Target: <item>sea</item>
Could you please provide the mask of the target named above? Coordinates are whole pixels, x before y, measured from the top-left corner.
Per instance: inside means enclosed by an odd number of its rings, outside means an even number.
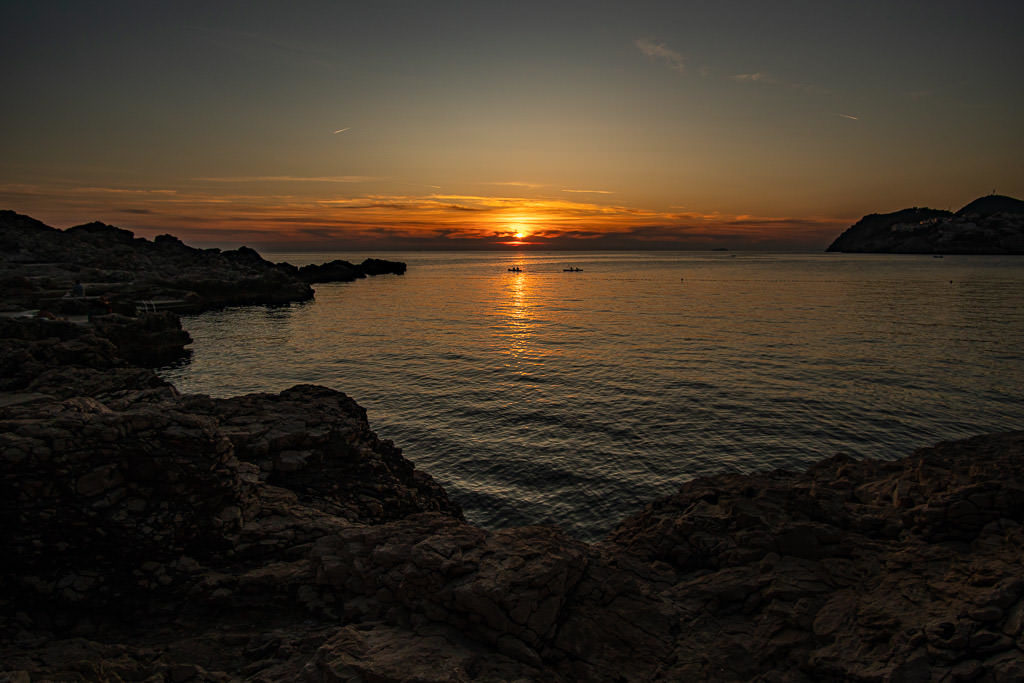
[[[190,357],[159,372],[182,391],[223,397],[254,392],[277,392],[298,383],[316,383],[345,392],[366,408],[372,428],[442,484],[474,523],[490,528],[554,523],[581,540],[594,542],[648,502],[699,476],[775,468],[800,469],[834,454],[894,460],[935,442],[1024,427],[1024,257],[812,254],[740,252],[428,252],[263,254],[268,260],[304,264],[372,256],[407,262],[407,273],[315,286],[316,300],[292,305],[236,307],[182,318],[194,341]]]

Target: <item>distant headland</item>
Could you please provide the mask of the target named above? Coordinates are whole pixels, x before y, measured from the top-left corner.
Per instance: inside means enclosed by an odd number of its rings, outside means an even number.
[[[1011,197],[993,194],[976,199],[954,213],[950,211],[916,207],[885,214],[869,214],[842,233],[828,248],[827,252],[851,252],[929,254],[1024,254],[1024,202]]]
[[[102,297],[118,311],[133,316],[135,306],[187,312],[196,312],[229,305],[276,304],[313,299],[312,283],[348,281],[384,273],[405,274],[405,263],[370,258],[357,265],[339,259],[320,265],[295,266],[288,263],[271,263],[247,246],[232,250],[192,248],[170,234],[158,235],[152,241],[135,236],[131,231],[95,221],[60,231],[21,213],[0,210],[0,282],[5,288],[0,310],[43,309],[66,314],[81,314],[94,298]],[[74,289],[77,297],[63,297]]]

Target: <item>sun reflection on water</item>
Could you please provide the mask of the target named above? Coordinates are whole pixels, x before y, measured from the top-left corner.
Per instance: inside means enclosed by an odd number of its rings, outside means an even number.
[[[503,318],[504,331],[498,334],[504,338],[507,345],[507,359],[505,368],[522,376],[526,374],[528,366],[533,364],[536,351],[532,342],[535,330],[535,321],[531,306],[531,289],[533,281],[526,272],[509,273],[509,278],[506,285],[507,297],[504,302],[499,302],[499,311]]]

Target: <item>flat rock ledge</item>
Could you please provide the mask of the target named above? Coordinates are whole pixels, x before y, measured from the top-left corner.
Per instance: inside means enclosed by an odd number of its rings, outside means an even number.
[[[36,321],[2,327],[0,364],[20,371],[0,392],[0,681],[651,681],[1021,681],[1024,675],[1024,431],[943,443],[891,462],[830,458],[806,471],[717,476],[690,481],[672,496],[651,503],[599,543],[584,544],[547,525],[490,531],[468,524],[440,486],[369,428],[364,410],[341,392],[311,385],[226,399],[181,394],[150,371],[127,364],[109,339]]]

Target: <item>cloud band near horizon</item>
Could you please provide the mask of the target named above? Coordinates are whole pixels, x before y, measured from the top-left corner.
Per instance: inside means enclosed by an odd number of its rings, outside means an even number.
[[[528,232],[530,242],[550,248],[698,248],[702,247],[820,249],[852,222],[848,217],[779,217],[671,210],[656,210],[620,204],[606,204],[562,198],[467,194],[368,194],[349,197],[236,194],[164,189],[122,188],[60,188],[25,185],[0,186],[0,203],[59,228],[99,220],[132,230],[144,237],[168,232],[197,245],[237,243],[266,248],[337,250],[357,245],[366,249],[435,248],[486,248],[498,246],[516,232]],[[600,191],[579,190],[601,196]]]

